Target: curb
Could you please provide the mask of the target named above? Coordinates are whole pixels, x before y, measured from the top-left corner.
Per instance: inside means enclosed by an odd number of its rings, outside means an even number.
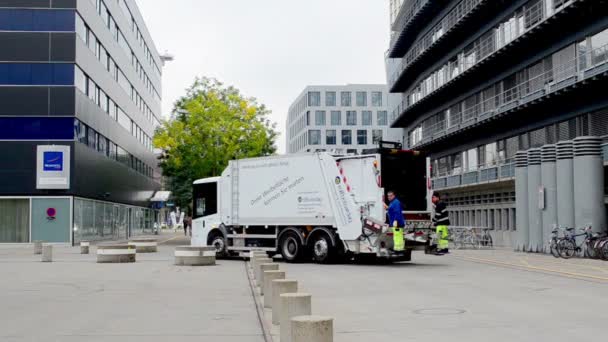
[[[248,266],[251,263],[246,261],[244,264],[247,275],[249,282],[251,293],[253,297],[256,308],[257,315],[259,320],[265,342],[274,342],[271,333],[271,328],[265,318],[264,307],[261,300],[261,297],[258,293],[253,281],[253,277],[251,272]]]

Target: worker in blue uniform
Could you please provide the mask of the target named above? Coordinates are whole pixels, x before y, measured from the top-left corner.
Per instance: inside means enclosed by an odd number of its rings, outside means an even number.
[[[393,234],[393,241],[394,243],[393,250],[398,251],[404,251],[404,233],[405,221],[402,210],[402,206],[400,202],[395,195],[394,191],[388,191],[387,196],[389,201],[389,205],[385,204],[385,209],[387,209],[387,213],[389,218],[389,224],[392,228]]]

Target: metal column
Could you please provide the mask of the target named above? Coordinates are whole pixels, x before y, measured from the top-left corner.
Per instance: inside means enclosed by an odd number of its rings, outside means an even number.
[[[551,235],[551,232],[557,224],[557,191],[556,158],[556,145],[546,145],[541,148],[541,172],[542,186],[544,190],[544,209],[542,210],[543,234],[543,245],[544,252],[549,252],[549,239]]]
[[[514,226],[516,230],[516,235],[515,250],[525,252],[529,243],[528,210],[528,156],[526,151],[518,151],[515,156],[515,177],[516,199],[516,221]]]
[[[573,166],[573,141],[561,141],[556,144],[557,159],[556,168],[557,192],[557,208],[558,226],[563,227],[575,227],[574,200],[574,189]]]
[[[534,148],[529,150],[528,151],[528,206],[529,210],[528,212],[529,218],[528,222],[529,226],[529,245],[528,252],[536,253],[542,251],[543,245],[543,228],[541,204],[539,195],[540,193],[542,181],[541,176],[541,152],[540,148]]]
[[[606,227],[606,216],[604,202],[604,173],[601,144],[601,138],[597,137],[580,137],[573,140],[574,150],[574,179],[575,185],[574,189],[575,221],[576,227],[583,227],[591,224],[594,231],[599,232],[604,231]]]

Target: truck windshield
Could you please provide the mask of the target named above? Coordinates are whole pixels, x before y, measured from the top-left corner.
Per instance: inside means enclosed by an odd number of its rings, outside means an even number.
[[[217,182],[210,182],[212,183],[194,184],[193,189],[193,198],[194,218],[202,217],[212,215],[217,213]]]

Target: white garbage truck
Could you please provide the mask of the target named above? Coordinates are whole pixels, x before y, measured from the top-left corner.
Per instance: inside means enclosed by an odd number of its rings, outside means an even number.
[[[265,250],[271,255],[280,254],[288,262],[313,260],[319,263],[327,263],[339,257],[353,257],[372,256],[398,261],[410,261],[412,250],[428,247],[430,236],[428,228],[430,200],[428,181],[430,167],[427,158],[414,151],[383,147],[362,155],[334,156],[326,152],[275,156],[231,161],[220,177],[201,179],[193,183],[193,208],[194,212],[192,244],[199,246],[216,246],[217,256],[247,255],[250,250]],[[385,224],[384,198],[388,190],[394,191],[405,207],[407,225],[405,235],[405,250],[393,250],[392,228]]]

